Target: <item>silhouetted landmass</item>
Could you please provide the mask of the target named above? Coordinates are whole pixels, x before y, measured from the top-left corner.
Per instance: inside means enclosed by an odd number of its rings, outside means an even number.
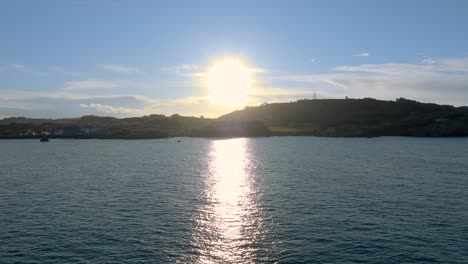
[[[296,102],[265,104],[261,106],[247,108],[219,117],[220,120],[233,120],[237,121],[248,120],[257,120],[262,122],[269,128],[273,135],[304,135],[327,136],[359,137],[392,136],[468,136],[468,107],[455,107],[447,105],[439,105],[431,103],[421,103],[416,101],[400,98],[395,101],[386,101],[366,98],[364,99],[330,99],[300,100]]]
[[[86,139],[90,138],[109,139],[136,139],[165,138],[175,136],[190,136],[191,129],[211,125],[215,119],[209,119],[193,117],[186,117],[175,114],[171,116],[159,115],[152,115],[140,117],[126,118],[105,117],[93,116],[84,116],[80,118],[54,119],[33,119],[21,117],[17,118],[7,118],[0,121],[0,138],[39,138],[41,134],[45,133],[49,134],[51,138],[75,138]]]
[[[295,102],[264,104],[260,106],[250,107],[227,114],[216,119],[180,116],[176,114],[171,116],[157,115],[129,118],[86,116],[79,118],[49,119],[33,119],[21,117],[0,119],[0,138],[39,138],[41,134],[46,134],[53,138],[77,138],[132,139],[163,138],[177,136],[212,137],[244,137],[278,135],[302,135],[348,137],[401,136],[468,136],[468,107],[457,107],[418,102],[401,98],[394,101],[386,101],[367,98],[363,99],[329,99],[299,100]]]

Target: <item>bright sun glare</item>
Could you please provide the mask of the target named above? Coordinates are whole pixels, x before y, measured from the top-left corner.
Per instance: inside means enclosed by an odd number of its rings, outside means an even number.
[[[209,100],[214,104],[234,106],[241,106],[246,103],[247,93],[252,86],[254,81],[253,76],[253,70],[244,64],[241,60],[233,58],[225,58],[214,62],[210,68],[203,74],[203,81],[204,85],[209,91]]]

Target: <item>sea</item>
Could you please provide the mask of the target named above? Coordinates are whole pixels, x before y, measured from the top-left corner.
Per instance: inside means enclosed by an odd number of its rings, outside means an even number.
[[[224,139],[178,138],[148,140],[91,140],[51,139],[49,143],[36,140],[0,140],[0,263],[468,263],[468,138],[419,138],[397,137],[360,138],[285,137]]]

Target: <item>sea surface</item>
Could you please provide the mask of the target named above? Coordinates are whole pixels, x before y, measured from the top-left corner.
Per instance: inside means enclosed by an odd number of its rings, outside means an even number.
[[[46,144],[35,140],[0,140],[0,263],[468,263],[468,138],[406,138],[402,137],[360,138],[272,137],[230,139],[226,140],[179,138],[152,140],[52,140]]]

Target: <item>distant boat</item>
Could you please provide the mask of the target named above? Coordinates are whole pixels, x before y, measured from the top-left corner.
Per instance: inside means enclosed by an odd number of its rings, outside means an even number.
[[[40,142],[49,142],[49,138],[48,135],[41,135]]]

